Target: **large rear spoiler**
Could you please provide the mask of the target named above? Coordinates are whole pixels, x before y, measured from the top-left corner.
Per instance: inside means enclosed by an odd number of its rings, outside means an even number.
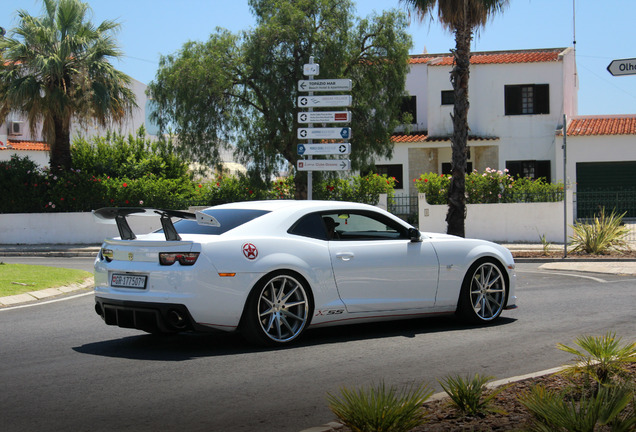
[[[103,223],[116,224],[122,240],[135,240],[136,236],[131,229],[126,219],[129,215],[140,216],[159,216],[166,240],[169,241],[179,241],[181,238],[173,225],[172,218],[196,220],[201,225],[220,226],[219,222],[213,217],[200,212],[193,213],[183,211],[148,208],[104,207],[92,212],[97,222]]]

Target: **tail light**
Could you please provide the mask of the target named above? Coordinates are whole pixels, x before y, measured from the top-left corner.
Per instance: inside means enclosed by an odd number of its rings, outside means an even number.
[[[159,264],[165,266],[169,266],[178,261],[180,265],[189,266],[194,265],[198,258],[200,252],[178,253],[159,253]]]

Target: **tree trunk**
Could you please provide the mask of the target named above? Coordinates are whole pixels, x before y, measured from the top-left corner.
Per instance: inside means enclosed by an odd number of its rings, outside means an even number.
[[[453,123],[453,134],[451,138],[452,155],[451,166],[452,177],[448,197],[448,212],[446,218],[448,234],[465,237],[466,198],[465,193],[465,180],[467,157],[468,123],[467,119],[469,107],[468,94],[468,89],[470,58],[470,45],[472,38],[472,29],[468,26],[455,30],[456,47],[453,52],[455,64],[451,73],[451,82],[453,86],[455,99],[452,117]]]
[[[70,149],[70,129],[68,125],[69,122],[65,122],[64,119],[56,118],[54,120],[55,134],[54,142],[51,143],[50,160],[50,166],[51,170],[68,170],[71,168],[72,164]]]

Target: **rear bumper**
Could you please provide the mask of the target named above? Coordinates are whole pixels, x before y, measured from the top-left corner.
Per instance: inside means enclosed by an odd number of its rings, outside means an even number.
[[[95,312],[100,315],[107,325],[136,329],[152,333],[170,333],[186,331],[211,331],[210,328],[196,324],[186,306],[181,304],[157,303],[117,300],[95,297]]]

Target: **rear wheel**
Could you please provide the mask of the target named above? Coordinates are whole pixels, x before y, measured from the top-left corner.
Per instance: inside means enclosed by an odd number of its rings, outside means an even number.
[[[500,266],[495,262],[488,260],[482,260],[472,265],[466,275],[462,287],[458,307],[458,312],[460,316],[468,321],[476,323],[482,323],[491,322],[497,319],[503,310],[507,299],[507,281]]]
[[[309,324],[311,308],[310,292],[308,286],[299,276],[289,272],[277,272],[269,275],[256,286],[248,299],[241,328],[242,333],[248,341],[262,345],[285,345],[299,338]]]

